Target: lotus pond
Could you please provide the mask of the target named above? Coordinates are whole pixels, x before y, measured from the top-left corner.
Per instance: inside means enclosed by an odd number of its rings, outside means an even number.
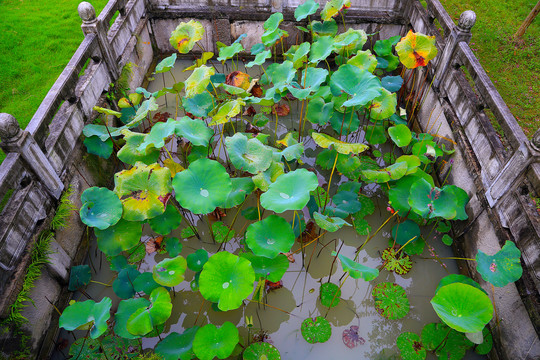
[[[81,220],[92,229],[98,241],[87,265],[72,267],[69,291],[81,291],[60,316],[60,327],[79,336],[68,351],[75,358],[134,358],[145,349],[165,359],[338,359],[370,359],[479,358],[491,350],[491,334],[486,326],[495,315],[490,295],[473,280],[459,273],[450,246],[452,242],[450,220],[466,220],[467,193],[454,185],[436,184],[430,172],[451,161],[452,151],[435,136],[412,132],[408,126],[420,101],[406,100],[417,95],[407,94],[405,70],[425,66],[437,53],[433,37],[411,32],[406,36],[374,41],[371,50],[366,45],[372,35],[349,27],[339,32],[336,20],[351,4],[346,0],[329,1],[321,13],[321,21],[310,21],[320,6],[309,0],[294,13],[299,22],[309,17],[308,27],[298,26],[312,38],[278,56],[275,52],[286,32],[279,28],[284,16],[276,12],[265,23],[261,43],[251,47],[252,62],[240,59],[243,35],[230,46],[219,44],[219,56],[204,50],[194,61],[178,59],[176,53],[162,60],[156,67],[152,84],[118,100],[121,112],[96,107],[107,118],[117,118],[118,126],[94,124],[84,127],[85,145],[90,153],[117,161],[123,168],[115,174],[114,189],[91,187],[82,194]],[[520,252],[510,241],[495,255],[479,253],[475,260],[478,272],[494,286],[503,286],[521,277]],[[197,21],[182,22],[171,35],[171,43],[181,55],[191,52],[205,32]]]

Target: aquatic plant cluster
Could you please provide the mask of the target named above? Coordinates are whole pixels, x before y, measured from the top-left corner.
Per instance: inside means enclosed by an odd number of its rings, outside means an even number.
[[[171,45],[184,55],[198,45],[204,52],[187,71],[192,71],[187,79],[153,93],[141,88],[118,101],[121,112],[100,108],[95,109],[124,123],[120,127],[92,124],[83,128],[88,152],[108,159],[113,153],[126,167],[114,176],[114,189],[91,187],[82,194],[81,221],[93,229],[99,249],[107,256],[112,270],[118,273],[111,287],[121,300],[111,319],[112,298],[74,302],[61,314],[59,326],[67,330],[88,329],[87,337],[76,340],[69,353],[84,358],[107,358],[107,352],[124,352],[126,358],[136,357],[142,337],[158,337],[172,313],[171,295],[189,270],[195,274],[190,286],[218,311],[233,311],[251,302],[266,304],[266,293],[284,285],[280,281],[299,251],[307,264],[303,248],[346,226],[352,226],[365,242],[359,240],[355,258],[348,258],[337,249],[332,254],[347,274],[336,284],[328,281],[319,287],[320,304],[330,309],[340,302],[341,290],[349,277],[370,283],[386,270],[403,276],[414,266],[410,258],[423,253],[426,243],[419,227],[428,225],[443,235],[444,244],[452,245],[450,220],[467,220],[465,207],[469,199],[465,190],[453,185],[436,185],[430,173],[438,162],[452,153],[434,135],[412,132],[409,127],[417,102],[407,109],[398,108],[407,96],[403,77],[406,69],[427,66],[437,53],[435,38],[411,31],[405,36],[374,41],[372,49],[363,50],[371,34],[344,26],[340,34],[335,17],[343,16],[350,4],[350,0],[329,0],[320,13],[321,21],[310,21],[320,7],[312,0],[308,0],[294,11],[297,22],[309,19],[307,27],[297,26],[312,40],[293,46],[277,58],[277,53],[288,33],[279,27],[284,15],[273,13],[265,23],[261,42],[250,49],[254,59],[244,66],[261,68],[260,80],[238,70],[239,53],[243,51],[242,36],[229,46],[218,43],[220,62],[232,61],[233,71],[225,75],[211,61],[215,55],[200,46],[205,28],[195,20],[179,24],[170,37]],[[487,325],[494,315],[494,307],[486,290],[465,275],[450,275],[442,279],[430,303],[442,322],[427,324],[420,334],[405,332],[395,337],[402,359],[424,359],[430,350],[440,358],[460,359],[471,346],[481,355],[490,351],[492,340]],[[245,359],[280,359],[279,347],[264,341],[265,336],[242,338],[236,325],[226,321],[220,328],[211,323],[186,329],[182,334],[172,332],[156,344],[154,351],[164,359],[224,359],[232,356]],[[479,274],[498,288],[521,277],[520,251],[509,241],[494,257],[479,252],[475,260]],[[379,282],[370,292],[377,312],[387,319],[402,319],[410,310],[406,290],[392,282]],[[213,255],[201,248],[186,256],[182,256],[183,240],[168,235],[183,224],[182,237],[202,237],[193,220],[207,218],[209,240],[222,246]],[[357,259],[363,247],[387,224],[393,224],[390,245],[381,254],[382,265],[378,268],[366,266]],[[389,218],[375,231],[365,218],[376,210],[373,200],[361,192],[365,184],[376,184],[388,198]],[[304,320],[299,329],[304,340],[312,344],[327,342],[332,332],[332,324],[322,315]],[[92,279],[89,265],[72,267],[69,290],[83,289]],[[289,114],[291,100],[302,104],[298,121],[278,140],[279,119]],[[152,272],[140,272],[138,266],[147,254],[156,252],[169,255],[154,265]],[[343,342],[349,349],[365,342],[354,325],[343,332]],[[157,99],[168,94],[175,96],[175,116],[158,112]],[[158,63],[154,73],[167,73],[176,65],[176,53]],[[234,226],[240,215],[250,222],[239,232]],[[231,225],[220,221],[225,212],[235,214]],[[144,243],[141,239],[144,229],[156,234]],[[338,173],[348,179],[335,189]],[[388,143],[384,154],[373,146]],[[250,330],[254,321],[246,317],[245,326]],[[311,160],[304,150],[309,145],[313,150]],[[321,173],[330,174],[321,184]],[[171,144],[179,144],[175,153]]]

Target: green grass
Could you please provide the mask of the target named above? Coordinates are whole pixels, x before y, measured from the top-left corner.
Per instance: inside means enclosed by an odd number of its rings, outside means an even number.
[[[472,30],[473,36],[470,45],[482,65],[528,137],[530,138],[539,127],[540,107],[540,15],[535,19],[528,29],[524,37],[524,44],[517,46],[512,41],[512,36],[538,0],[439,0],[456,23],[461,13],[466,10],[474,10],[477,15],[477,21]]]
[[[28,124],[39,105],[80,44],[84,37],[80,27],[82,22],[78,15],[77,8],[80,0],[0,0],[0,13],[2,17],[0,24],[0,78],[2,82],[0,89],[0,112],[9,113],[16,117],[23,128]],[[91,0],[98,14],[106,4],[108,0]],[[5,156],[0,153],[0,163]]]

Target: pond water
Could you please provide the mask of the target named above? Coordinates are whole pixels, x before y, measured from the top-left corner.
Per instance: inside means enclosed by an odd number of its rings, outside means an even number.
[[[185,280],[173,290],[173,314],[166,324],[162,339],[171,332],[182,333],[186,328],[203,325],[210,322],[218,326],[229,320],[239,328],[241,337],[245,339],[256,333],[277,347],[283,359],[296,359],[324,360],[399,359],[395,338],[402,332],[408,331],[420,334],[425,324],[440,321],[430,303],[440,279],[448,274],[459,272],[454,260],[433,260],[427,246],[422,255],[410,256],[413,263],[411,272],[403,276],[381,269],[378,278],[370,282],[359,279],[347,278],[342,287],[341,299],[338,305],[330,310],[321,304],[319,298],[319,287],[329,281],[339,285],[346,277],[340,262],[330,253],[336,251],[350,258],[355,258],[356,249],[366,241],[367,237],[358,235],[354,228],[347,226],[336,232],[327,233],[311,244],[302,248],[302,244],[297,241],[292,249],[294,259],[283,279],[283,287],[269,292],[266,298],[267,305],[246,301],[239,309],[226,312],[215,311],[210,302],[204,300],[200,293],[191,291],[190,284],[195,272],[187,270]],[[402,320],[388,320],[377,313],[371,293],[373,286],[381,282],[392,282],[401,285],[405,290],[410,303],[410,311]],[[381,252],[389,246],[391,228],[395,225],[395,216],[374,235],[358,254],[357,261],[376,269],[382,265]],[[187,227],[186,223],[169,235],[183,240],[182,256],[186,256],[200,248],[207,250],[210,255],[218,251],[221,246],[212,241],[206,217],[191,216],[190,221],[196,225],[202,240],[195,238],[183,239],[181,235],[181,229]],[[299,331],[304,318],[320,316],[327,317],[332,326],[332,335],[328,342],[312,345],[306,342]],[[387,200],[377,186],[373,184],[362,187],[362,193],[370,197],[375,203],[375,212],[366,218],[374,232],[392,215],[387,209]],[[236,216],[238,208],[228,210],[222,221],[236,230],[236,237],[220,249],[238,254],[242,248],[241,236],[250,222],[240,215]],[[94,247],[90,253],[92,266],[97,272],[92,279],[109,284],[115,273],[109,271],[108,263]],[[279,119],[278,133],[280,137],[297,124],[300,110],[299,102],[291,102],[291,113]],[[426,241],[439,257],[453,257],[451,249],[443,244],[430,228],[422,230]],[[173,76],[168,74],[155,74],[155,80],[149,84],[148,90],[152,92],[173,84]],[[91,283],[87,291],[95,300],[106,296],[117,299],[111,289]],[[310,139],[305,144],[305,167],[320,169],[315,163],[314,142]],[[146,256],[138,271],[152,271],[152,267],[167,256],[154,253]],[[358,325],[358,345],[350,349],[343,341],[343,332]],[[172,72],[176,81],[184,81],[189,73],[180,70],[193,63],[189,60],[178,60]],[[174,114],[174,95],[158,98],[159,111]],[[330,192],[334,193],[339,185],[349,180],[335,173]],[[142,339],[143,348],[152,348],[161,340],[157,337]],[[325,184],[331,172],[323,171],[319,173],[319,185]],[[464,359],[485,359],[470,350]],[[242,207],[257,206],[252,194]],[[254,326],[249,331],[245,325],[246,317],[252,317]],[[241,64],[239,69],[259,78],[260,73],[246,70]],[[293,213],[289,211],[282,214],[288,221],[292,221]],[[174,155],[177,145],[171,142],[169,149]],[[146,236],[150,235],[149,227],[145,225]],[[273,129],[275,124],[271,121],[267,126]],[[269,215],[270,211],[266,211],[262,217]],[[239,122],[235,126],[245,126]],[[360,140],[365,135],[360,133]]]

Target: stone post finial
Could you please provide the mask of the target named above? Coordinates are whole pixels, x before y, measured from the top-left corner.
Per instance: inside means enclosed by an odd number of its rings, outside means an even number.
[[[21,129],[15,117],[9,114],[5,113],[0,113],[0,140],[3,142],[7,142],[16,137],[21,133]]]
[[[92,4],[88,3],[90,2],[82,1],[78,6],[78,12],[80,17],[83,21],[83,23],[92,23],[96,21],[97,19],[95,10]]]
[[[537,151],[540,152],[540,128],[538,129],[537,129],[532,138],[530,142],[532,147]]]
[[[474,11],[470,10],[465,10],[460,16],[460,18],[457,27],[461,30],[466,32],[470,32],[472,27],[475,25],[476,19],[476,15]]]

